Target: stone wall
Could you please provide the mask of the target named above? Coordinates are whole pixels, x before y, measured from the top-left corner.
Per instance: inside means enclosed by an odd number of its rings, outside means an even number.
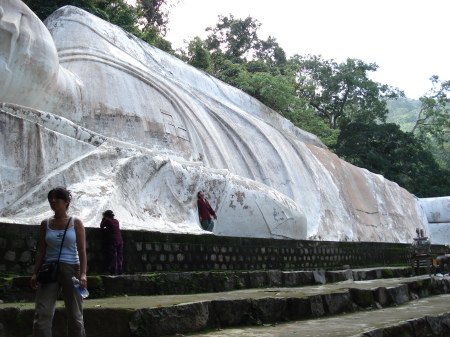
[[[227,270],[291,270],[340,269],[346,265],[356,268],[379,266],[400,266],[409,265],[409,245],[397,243],[343,242],[266,239],[228,237],[211,235],[169,234],[157,232],[123,230],[124,246],[124,273],[128,274],[153,272]],[[37,243],[39,226],[0,223],[0,274],[31,274]],[[92,274],[107,273],[104,232],[98,228],[86,228],[88,263],[88,272]],[[446,247],[433,244],[433,251],[438,252]]]

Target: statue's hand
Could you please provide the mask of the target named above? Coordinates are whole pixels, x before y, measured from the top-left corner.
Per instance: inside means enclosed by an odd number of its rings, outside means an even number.
[[[2,0],[0,10],[0,101],[4,101],[24,105],[29,105],[48,88],[48,86],[56,81],[59,66],[57,52],[52,38],[46,27],[39,19],[23,2],[15,0]]]

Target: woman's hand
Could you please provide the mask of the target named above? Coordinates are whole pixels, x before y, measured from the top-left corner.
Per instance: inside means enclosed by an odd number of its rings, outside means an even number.
[[[80,274],[79,278],[80,284],[80,289],[84,289],[87,288],[87,278],[86,274]]]
[[[30,280],[30,287],[34,290],[38,289],[37,288],[37,275],[35,274],[33,274]]]

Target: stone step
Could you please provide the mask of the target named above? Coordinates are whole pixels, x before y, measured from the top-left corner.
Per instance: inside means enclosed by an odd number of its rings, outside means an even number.
[[[309,271],[285,271],[275,270],[257,271],[191,272],[158,273],[115,276],[88,276],[88,286],[91,298],[96,298],[120,295],[164,295],[218,292],[267,287],[292,287],[331,283],[348,280],[366,280],[410,276],[412,272],[410,267],[385,267],[380,268],[328,271],[321,270]],[[0,278],[0,299],[4,302],[15,302],[34,301],[35,293],[29,286],[30,276],[22,276],[20,277]]]
[[[300,287],[276,287],[239,290],[215,293],[145,296],[122,296],[85,300],[84,313],[87,336],[129,337],[127,336],[159,336],[188,333],[205,330],[247,325],[275,324],[279,322],[317,319],[352,312],[360,314],[370,311],[374,313],[415,300],[435,297],[429,296],[448,294],[450,287],[450,278],[446,277],[417,276],[404,278],[378,279],[361,281],[349,280],[334,283]],[[0,321],[3,325],[0,336],[28,336],[31,332],[33,309],[33,303],[9,304],[0,304]],[[54,336],[65,335],[65,312],[59,301],[54,320]]]
[[[385,308],[381,310],[368,310],[328,317],[293,321],[285,323],[263,324],[256,326],[235,327],[205,332],[195,333],[195,337],[286,337],[290,336],[313,337],[401,337],[450,337],[450,294],[417,299],[397,306]],[[178,333],[178,337],[187,336]]]

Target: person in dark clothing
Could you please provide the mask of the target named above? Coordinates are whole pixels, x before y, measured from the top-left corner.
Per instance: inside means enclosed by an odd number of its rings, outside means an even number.
[[[108,254],[110,265],[110,271],[111,275],[122,275],[123,249],[123,241],[120,230],[120,225],[118,220],[114,218],[115,216],[112,210],[108,210],[103,213],[103,218],[101,222],[100,227],[106,231],[108,250]]]
[[[217,220],[217,216],[215,212],[210,205],[208,201],[204,198],[204,193],[200,191],[199,193],[198,191],[198,198],[197,202],[199,218],[201,225],[203,229],[209,231],[213,232],[212,231],[214,227],[214,222],[211,217],[211,215]]]

